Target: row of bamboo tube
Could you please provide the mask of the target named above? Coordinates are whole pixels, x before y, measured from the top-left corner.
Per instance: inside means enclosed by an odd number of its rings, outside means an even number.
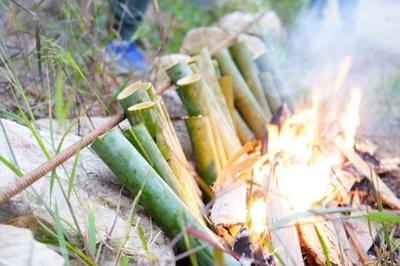
[[[279,84],[275,79],[267,56],[258,58],[256,63],[250,56],[249,47],[243,42],[239,42],[212,55],[204,48],[189,60],[180,62],[169,67],[166,71],[172,82],[188,113],[188,117],[184,118],[195,157],[196,170],[201,179],[196,180],[193,176],[161,97],[155,94],[151,83],[137,82],[124,89],[117,97],[132,127],[125,131],[113,130],[98,138],[91,147],[110,168],[124,185],[135,195],[139,194],[140,201],[164,232],[171,237],[175,237],[185,231],[189,226],[194,228],[216,243],[215,248],[222,249],[223,245],[205,223],[203,210],[204,206],[203,199],[210,200],[210,194],[202,199],[200,187],[205,191],[211,191],[221,171],[241,148],[244,143],[261,137],[266,124],[280,105],[282,97],[279,93]],[[207,243],[186,233],[178,243],[181,250],[196,248],[201,250],[191,257],[192,263],[197,262],[201,265],[213,265],[214,249]],[[229,265],[239,265],[238,260],[224,252],[224,264]]]

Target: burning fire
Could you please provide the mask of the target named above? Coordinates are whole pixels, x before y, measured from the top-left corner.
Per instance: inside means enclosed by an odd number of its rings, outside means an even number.
[[[281,125],[267,124],[268,138],[268,150],[266,155],[261,157],[260,161],[253,166],[253,178],[257,184],[262,184],[266,189],[266,200],[273,193],[287,202],[293,212],[298,212],[311,209],[326,198],[332,196],[335,190],[334,177],[334,171],[339,168],[344,161],[343,157],[331,142],[336,138],[342,138],[348,147],[353,147],[357,128],[359,124],[359,109],[361,98],[361,91],[359,87],[354,87],[347,91],[343,87],[343,83],[351,65],[351,57],[345,57],[332,91],[333,95],[326,96],[319,90],[314,90],[312,94],[312,100],[308,107],[297,108],[293,115],[285,119]],[[266,201],[263,197],[252,202],[249,209],[252,232],[260,234],[267,229],[266,214]],[[270,186],[279,191],[269,190]],[[349,101],[342,104],[344,99]],[[270,182],[275,182],[272,187]]]

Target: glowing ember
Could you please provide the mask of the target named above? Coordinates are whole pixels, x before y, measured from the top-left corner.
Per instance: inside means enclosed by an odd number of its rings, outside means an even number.
[[[266,231],[266,213],[265,202],[263,198],[258,198],[260,199],[255,200],[252,204],[249,211],[250,217],[252,224],[251,231],[252,233],[261,234]]]

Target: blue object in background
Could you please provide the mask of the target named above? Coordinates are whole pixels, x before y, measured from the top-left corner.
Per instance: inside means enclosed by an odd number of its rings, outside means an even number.
[[[146,63],[145,63],[142,55],[138,49],[135,42],[129,41],[125,41],[113,40],[107,45],[106,50],[111,59],[121,67],[127,70],[132,70],[146,72],[148,67]]]

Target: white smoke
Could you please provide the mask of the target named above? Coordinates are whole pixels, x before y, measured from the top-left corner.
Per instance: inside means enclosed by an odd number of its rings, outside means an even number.
[[[319,87],[328,95],[332,89],[341,64],[346,55],[350,55],[352,59],[352,67],[344,85],[344,89],[350,88],[356,85],[361,87],[363,92],[363,98],[360,112],[361,124],[358,134],[376,141],[385,146],[393,147],[395,142],[400,148],[400,14],[400,1],[392,0],[359,0],[354,12],[353,25],[350,20],[343,17],[336,0],[330,0],[324,8],[321,19],[314,10],[305,10],[301,15],[290,33],[283,57],[279,58],[282,70],[292,94],[300,95],[307,94],[310,88]],[[389,140],[391,145],[385,145]],[[333,99],[340,102],[342,99]]]

